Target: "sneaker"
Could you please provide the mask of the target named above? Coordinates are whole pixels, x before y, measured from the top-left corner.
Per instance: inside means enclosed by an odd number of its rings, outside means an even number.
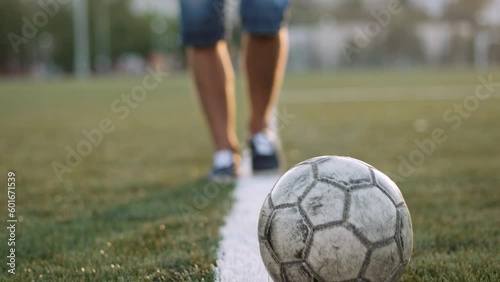
[[[260,172],[265,171],[278,170],[280,166],[278,155],[278,141],[276,136],[271,132],[265,131],[261,131],[253,136],[249,141],[249,146],[251,150],[252,162],[252,168],[254,172]]]
[[[234,159],[234,152],[230,150],[220,150],[214,154],[213,159],[212,171],[207,175],[207,179],[211,181],[219,182],[230,183],[235,181],[237,177],[237,165]]]

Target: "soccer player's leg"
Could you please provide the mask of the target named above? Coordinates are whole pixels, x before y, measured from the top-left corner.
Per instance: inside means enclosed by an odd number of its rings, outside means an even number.
[[[279,168],[278,145],[277,133],[269,129],[275,104],[279,94],[285,71],[288,54],[288,33],[284,22],[289,0],[242,0],[241,9],[241,16],[245,30],[244,43],[244,55],[243,60],[251,106],[251,114],[249,128],[251,137],[249,143],[252,154],[252,166],[254,171],[274,170]]]
[[[213,169],[209,177],[215,180],[233,178],[236,174],[239,157],[237,153],[238,147],[238,142],[235,131],[234,78],[234,73],[227,46],[224,40],[224,17],[223,0],[181,0],[182,24],[182,36],[184,45],[187,46],[188,61],[205,115],[216,147],[216,153],[214,154]]]

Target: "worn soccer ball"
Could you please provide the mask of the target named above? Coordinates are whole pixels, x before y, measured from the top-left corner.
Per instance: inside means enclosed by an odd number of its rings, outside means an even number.
[[[297,165],[284,174],[275,185],[263,205],[260,216],[258,232],[261,256],[272,280],[289,282],[318,281],[397,281],[408,263],[412,252],[413,235],[410,215],[400,190],[390,178],[373,167],[361,161],[348,157],[327,156],[310,159]]]

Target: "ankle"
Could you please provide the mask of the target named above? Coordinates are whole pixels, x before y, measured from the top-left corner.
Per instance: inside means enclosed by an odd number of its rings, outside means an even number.
[[[251,132],[249,136],[251,140],[252,139],[265,137],[263,138],[267,139],[272,140],[274,141],[276,138],[276,136],[273,131],[268,128],[264,128],[256,132]]]
[[[220,144],[216,144],[216,152],[223,151],[225,150],[230,151],[234,153],[238,153],[239,151],[239,143],[237,142],[226,142],[228,143]]]
[[[250,136],[253,136],[261,132],[264,132],[268,130],[268,124],[261,120],[254,121],[252,117],[252,121],[251,121],[249,126]]]
[[[240,157],[238,153],[230,149],[224,149],[216,151],[213,155],[213,166],[217,168],[226,167],[228,167],[232,165],[238,165],[240,160]]]

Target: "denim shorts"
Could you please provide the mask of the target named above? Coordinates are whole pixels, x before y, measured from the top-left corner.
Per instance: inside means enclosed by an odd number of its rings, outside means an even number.
[[[244,30],[248,33],[262,35],[269,35],[276,34],[283,25],[284,20],[289,0],[180,0],[181,12],[181,24],[182,40],[184,45],[199,47],[209,46],[213,45],[218,41],[224,38],[225,34],[225,20],[224,13],[225,1],[228,1],[227,5],[240,5],[240,13]]]

